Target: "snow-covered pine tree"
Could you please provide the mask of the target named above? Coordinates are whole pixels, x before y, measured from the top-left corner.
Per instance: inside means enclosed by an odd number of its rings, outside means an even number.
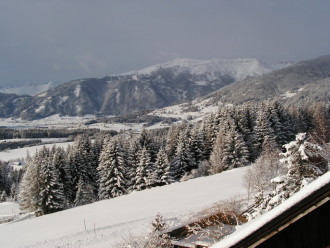
[[[94,158],[90,138],[86,135],[81,135],[76,138],[74,143],[72,147],[69,151],[69,160],[70,172],[72,180],[73,190],[73,199],[75,199],[77,190],[77,185],[80,178],[87,184],[93,185],[94,189],[95,195],[97,195],[97,168],[94,167],[95,163],[93,160]]]
[[[268,144],[276,144],[275,137],[275,132],[271,126],[271,123],[269,119],[269,115],[265,105],[263,103],[259,108],[259,110],[257,114],[256,123],[254,130],[254,153],[252,156],[255,158],[259,157],[263,150],[267,143]]]
[[[177,150],[176,149],[176,154],[173,160],[171,161],[170,166],[173,179],[178,181],[179,180],[187,173],[196,168],[196,164],[192,157],[191,151],[190,150],[188,137],[187,133],[187,129],[185,131],[180,133]]]
[[[222,161],[224,170],[236,168],[240,167],[245,166],[249,163],[249,153],[246,145],[241,134],[235,130],[230,130],[225,136]]]
[[[59,182],[64,185],[63,186],[63,191],[65,196],[66,202],[65,206],[69,206],[72,203],[74,199],[72,199],[73,191],[72,181],[68,162],[65,151],[61,148],[60,147],[56,147],[53,154],[53,161],[52,161],[59,174]]]
[[[76,206],[80,206],[92,203],[96,201],[97,200],[95,195],[94,192],[94,188],[92,185],[88,184],[87,184],[81,179],[79,179],[77,187],[78,188],[77,190],[76,197],[74,201],[74,205]]]
[[[284,164],[287,168],[287,174],[272,179],[272,182],[277,184],[276,189],[267,196],[257,198],[256,207],[252,216],[256,216],[275,207],[294,194],[307,184],[321,175],[325,173],[328,169],[328,165],[329,161],[323,155],[322,147],[318,145],[309,142],[306,133],[300,133],[296,135],[296,140],[283,146],[287,151],[281,154],[282,158],[280,162]]]
[[[35,211],[38,209],[38,205],[40,196],[39,196],[41,189],[40,185],[41,181],[40,176],[41,165],[40,161],[42,157],[41,156],[40,151],[32,157],[28,157],[25,164],[24,168],[25,172],[19,187],[19,192],[18,197],[21,210]]]
[[[224,155],[225,141],[226,136],[223,130],[220,130],[218,134],[214,145],[213,150],[210,156],[209,162],[209,170],[208,170],[211,175],[214,174],[220,173],[225,170],[227,169],[227,165],[223,162]]]
[[[196,165],[197,165],[202,161],[206,159],[205,156],[205,145],[204,145],[202,133],[201,133],[198,125],[196,123],[195,125],[192,129],[192,130],[189,143],[192,156],[195,161]]]
[[[139,162],[137,167],[135,181],[134,190],[140,191],[150,187],[151,183],[150,181],[152,177],[153,170],[153,166],[150,160],[150,156],[146,148],[144,146],[141,151],[139,153]]]
[[[271,123],[271,126],[274,131],[275,135],[275,140],[276,142],[280,147],[294,139],[294,134],[293,127],[291,121],[291,119],[287,111],[284,109],[282,104],[278,101],[268,102],[267,106],[269,114],[269,118]]]
[[[154,168],[155,168],[153,173],[152,174],[153,179],[154,183],[154,186],[160,186],[169,184],[173,181],[170,170],[169,162],[167,158],[167,155],[164,149],[162,148],[161,148],[158,153]]]
[[[177,148],[178,139],[179,133],[179,129],[178,125],[171,125],[169,129],[167,134],[166,141],[165,150],[167,154],[169,160],[173,160],[171,159],[175,156],[175,152]]]
[[[39,207],[43,214],[47,214],[59,211],[65,208],[66,200],[64,193],[63,183],[60,181],[59,174],[59,170],[55,166],[53,162],[53,158],[46,154],[40,161],[41,165],[40,172],[40,190],[38,202]]]
[[[134,190],[134,188],[136,176],[137,169],[139,161],[139,154],[141,149],[140,145],[138,141],[135,137],[131,137],[130,140],[127,151],[127,183],[128,191],[130,192]]]
[[[107,199],[120,196],[126,194],[127,190],[127,181],[125,177],[126,171],[126,162],[124,157],[118,139],[111,139],[106,141],[103,147],[100,157],[100,161],[98,169],[100,183],[99,184],[99,199]]]

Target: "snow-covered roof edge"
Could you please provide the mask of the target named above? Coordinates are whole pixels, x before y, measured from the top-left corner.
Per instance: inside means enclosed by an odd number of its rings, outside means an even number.
[[[311,195],[326,185],[330,183],[330,171],[329,171],[302,189],[294,195],[278,206],[266,213],[247,223],[243,225],[236,231],[230,235],[229,235],[222,240],[214,244],[211,248],[227,248],[233,246],[239,242],[243,239],[249,236],[259,229],[263,227],[263,226],[279,216],[287,210],[293,206],[297,204],[307,197]]]

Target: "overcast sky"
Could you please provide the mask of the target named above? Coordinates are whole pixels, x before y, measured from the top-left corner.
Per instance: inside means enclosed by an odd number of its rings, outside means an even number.
[[[242,58],[253,57],[269,63],[284,61],[296,61],[313,58],[321,55],[330,54],[330,0],[324,0],[164,0],[0,0],[0,85],[11,85],[25,83],[38,83],[51,81],[62,82],[85,77],[102,77],[109,74],[125,72],[176,58],[195,58],[199,59],[222,58]]]

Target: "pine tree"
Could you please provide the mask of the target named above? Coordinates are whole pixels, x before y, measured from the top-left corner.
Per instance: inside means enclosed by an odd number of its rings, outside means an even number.
[[[92,185],[88,184],[87,184],[81,179],[79,179],[77,189],[76,197],[74,201],[74,205],[76,206],[80,206],[92,203],[96,201],[97,200],[94,193],[94,189]]]
[[[19,200],[21,210],[35,211],[38,209],[38,205],[39,201],[41,188],[40,185],[41,181],[40,177],[41,163],[38,161],[41,160],[40,151],[32,157],[27,159],[26,162],[25,169],[24,167],[25,172],[22,179],[21,183],[19,187],[19,192],[18,198]]]
[[[316,178],[325,173],[328,169],[327,165],[329,162],[323,155],[322,148],[319,146],[309,142],[305,133],[300,133],[296,135],[296,140],[285,145],[286,152],[282,153],[280,162],[284,164],[287,168],[287,174],[273,179],[272,182],[277,184],[276,189],[267,196],[262,198],[261,195],[257,198],[256,207],[252,216],[256,216],[275,207],[293,195],[306,185]]]
[[[269,115],[265,106],[266,105],[261,105],[257,115],[256,123],[254,131],[254,153],[252,156],[255,158],[259,157],[263,150],[266,145],[272,144],[276,144],[275,137],[275,132],[273,128],[271,127],[271,123],[269,119]]]
[[[152,170],[152,164],[150,160],[150,156],[146,148],[144,146],[141,151],[139,153],[139,162],[137,167],[136,174],[134,189],[138,191],[143,190],[150,187],[151,184],[150,179],[151,181],[153,171]]]
[[[77,190],[77,185],[80,178],[87,184],[93,185],[95,195],[97,195],[97,186],[98,188],[97,179],[97,168],[94,167],[95,165],[91,143],[90,138],[86,135],[82,135],[77,137],[74,143],[72,148],[70,148],[69,153],[69,161],[70,171],[73,189],[73,193],[72,196],[74,200]]]
[[[40,161],[41,165],[40,176],[40,188],[39,199],[38,204],[40,209],[42,210],[43,214],[47,214],[55,212],[64,209],[66,201],[63,184],[64,183],[60,182],[59,173],[58,169],[55,166],[52,160],[52,158],[46,155]]]
[[[209,173],[211,174],[215,174],[220,173],[225,170],[227,169],[227,165],[223,162],[224,155],[225,141],[226,136],[223,130],[220,130],[220,131],[217,136],[210,158],[210,164]]]
[[[170,184],[173,180],[171,176],[170,168],[166,153],[164,149],[160,149],[160,150],[157,155],[157,158],[155,164],[155,169],[152,175],[154,183],[154,186],[160,186]]]
[[[103,148],[100,157],[100,161],[98,169],[100,181],[99,190],[99,199],[107,199],[119,196],[126,194],[127,190],[127,181],[125,177],[126,169],[125,160],[118,140],[114,139],[110,139],[112,140],[107,141]]]
[[[178,145],[174,159],[171,162],[170,168],[171,168],[172,177],[176,180],[180,180],[185,174],[189,172],[193,169],[196,168],[196,164],[192,158],[191,152],[189,146],[188,139],[186,131],[180,134],[179,139]]]
[[[189,144],[192,156],[195,161],[196,165],[198,165],[201,161],[205,160],[205,146],[203,142],[203,138],[202,134],[199,130],[197,125],[196,124],[191,133],[190,141]]]
[[[59,148],[56,148],[53,154],[53,159],[52,161],[59,174],[59,183],[63,184],[63,189],[66,201],[66,206],[69,206],[73,201],[72,194],[73,196],[73,189],[72,182],[69,165],[66,156],[65,151],[61,148],[57,147]]]
[[[241,134],[234,130],[231,130],[230,132],[226,134],[224,147],[223,149],[223,153],[224,155],[222,160],[224,168],[224,170],[245,166],[249,163],[248,159],[249,157],[249,153],[246,145],[243,139]]]

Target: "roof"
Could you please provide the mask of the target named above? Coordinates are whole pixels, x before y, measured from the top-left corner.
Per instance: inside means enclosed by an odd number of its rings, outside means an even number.
[[[256,246],[274,235],[278,232],[282,230],[290,224],[298,220],[312,211],[330,200],[330,172],[326,173],[305,187],[281,204],[270,211],[243,225],[238,230],[212,246],[212,248],[243,247],[248,247],[252,245]]]

